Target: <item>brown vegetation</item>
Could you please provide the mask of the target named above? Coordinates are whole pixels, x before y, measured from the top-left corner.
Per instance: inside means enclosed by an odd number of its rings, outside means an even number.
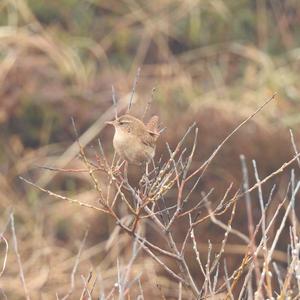
[[[96,299],[128,298],[151,299],[190,299],[197,296],[208,299],[238,298],[249,299],[271,297],[299,299],[299,233],[298,176],[299,162],[297,156],[299,112],[299,25],[300,5],[295,1],[170,1],[141,3],[137,1],[112,1],[110,5],[105,1],[47,1],[4,0],[0,5],[0,299]],[[151,112],[158,114],[166,129],[160,137],[155,163],[157,167],[147,180],[140,181],[143,171],[130,166],[128,177],[114,165],[111,141],[112,132],[104,127],[104,121],[114,118],[111,85],[115,89],[120,111],[127,105],[136,71],[140,65],[143,69],[134,95],[133,114],[140,117],[151,96],[151,90],[155,87]],[[237,131],[221,148],[212,160],[206,161],[226,136],[270,97],[277,91],[276,98]],[[194,121],[195,123],[173,159],[172,153]],[[155,186],[160,168],[165,168],[165,183]],[[183,208],[182,203],[204,170],[203,174]],[[80,145],[76,142],[71,117],[75,119]],[[107,166],[97,141],[99,136],[107,159]],[[75,205],[64,200],[76,199]]]

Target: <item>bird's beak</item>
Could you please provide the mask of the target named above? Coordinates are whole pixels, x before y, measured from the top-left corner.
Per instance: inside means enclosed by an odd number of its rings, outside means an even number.
[[[115,125],[115,121],[106,121],[105,124],[112,125],[114,126]]]

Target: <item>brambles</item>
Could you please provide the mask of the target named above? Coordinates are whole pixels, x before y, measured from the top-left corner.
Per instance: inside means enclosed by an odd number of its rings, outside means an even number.
[[[87,156],[77,137],[80,156],[86,168],[85,170],[63,170],[73,172],[87,172],[94,189],[98,195],[98,205],[92,205],[52,192],[21,177],[21,179],[53,197],[81,206],[92,209],[113,219],[116,226],[132,238],[133,254],[128,266],[122,271],[118,270],[118,278],[116,286],[111,288],[111,295],[118,295],[121,300],[139,287],[141,298],[143,293],[142,273],[130,283],[129,279],[133,262],[138,255],[148,255],[163,270],[170,280],[178,285],[178,298],[196,298],[223,297],[223,299],[250,297],[250,293],[257,299],[272,298],[278,293],[283,300],[289,294],[297,295],[293,280],[299,283],[297,277],[297,271],[299,260],[298,222],[295,210],[295,201],[300,185],[292,171],[285,197],[270,218],[266,218],[273,199],[274,186],[271,191],[267,203],[262,192],[262,185],[278,174],[282,172],[300,157],[292,135],[292,142],[294,146],[295,156],[267,177],[261,179],[254,160],[253,164],[256,182],[251,188],[248,183],[248,172],[244,157],[241,157],[244,180],[243,190],[232,193],[232,183],[228,188],[222,199],[217,203],[210,203],[210,193],[204,193],[196,205],[190,205],[190,198],[208,166],[225,143],[245,124],[269,102],[275,97],[273,95],[265,104],[233,130],[216,148],[208,160],[193,171],[189,169],[195,153],[198,131],[194,123],[186,132],[173,151],[168,146],[169,158],[158,165],[153,161],[150,171],[142,176],[137,186],[132,186],[127,177],[127,169],[122,169],[123,162],[114,159],[110,163],[105,156],[99,140],[100,151],[95,162]],[[210,221],[224,231],[224,236],[217,251],[213,243],[208,241],[207,257],[204,262],[200,255],[195,229],[205,221]],[[289,219],[290,225],[290,254],[293,258],[287,262],[287,275],[283,277],[277,266],[276,249],[279,238]],[[225,248],[230,248],[229,238],[232,234],[244,243],[244,256],[238,268],[229,273],[224,255]],[[233,226],[237,203],[244,200],[246,196],[247,210],[247,217],[249,224],[249,236]],[[261,214],[258,224],[253,223],[250,192],[255,190],[258,192]],[[141,231],[145,226],[156,230],[163,237],[157,242],[153,242]],[[92,286],[86,278],[82,295],[92,298]],[[184,237],[181,241],[176,233],[185,220],[187,224]],[[187,135],[194,135],[194,142],[189,151],[185,146]],[[105,191],[99,181],[98,171],[104,174],[107,184]],[[177,199],[175,204],[166,201],[169,192],[176,193]],[[73,293],[76,263],[72,273],[71,288],[64,300]],[[187,184],[191,179],[196,179],[192,188],[187,188]],[[220,219],[223,215],[228,216],[224,222]],[[47,168],[53,171],[63,171],[55,168]],[[270,238],[275,227],[276,226],[274,237]],[[111,243],[119,243],[113,237]],[[123,205],[123,215],[119,210]],[[199,268],[196,273],[194,265]],[[138,253],[143,249],[143,254]],[[274,272],[278,273],[276,278]]]

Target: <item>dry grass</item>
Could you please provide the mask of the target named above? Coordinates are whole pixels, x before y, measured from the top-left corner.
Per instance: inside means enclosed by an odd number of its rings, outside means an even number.
[[[91,6],[65,13],[54,5],[58,18],[45,22],[39,11],[35,11],[35,2],[5,0],[0,3],[1,24],[0,29],[0,124],[1,128],[0,169],[0,299],[79,299],[146,298],[188,299],[199,297],[210,299],[299,298],[299,210],[297,203],[299,157],[297,149],[299,114],[299,55],[297,29],[300,6],[296,1],[256,1],[256,6],[218,1],[171,1],[142,3],[138,1],[120,1],[108,4],[104,1],[88,1]],[[102,132],[104,121],[114,116],[114,109],[111,105],[111,85],[114,85],[120,111],[127,105],[136,71],[141,65],[142,69],[134,101],[143,105],[133,105],[134,113],[141,116],[148,99],[154,98],[153,110],[157,111],[167,127],[158,146],[156,167],[148,180],[139,182],[141,172],[132,168],[127,176],[117,172],[112,160],[109,132]],[[261,100],[270,97],[276,90],[277,100],[260,112],[223,145],[224,137],[261,105]],[[74,116],[80,133],[81,160],[76,157],[79,149],[70,124],[70,116]],[[93,12],[85,31],[80,30],[78,12]],[[100,133],[106,159],[95,141],[92,149],[89,145]],[[193,127],[183,142],[178,142],[195,119],[198,131]],[[296,127],[289,141],[285,125]],[[174,116],[181,115],[182,126],[174,125]],[[34,184],[36,189],[19,180],[19,175]],[[153,97],[149,94],[152,88],[157,87]],[[240,167],[239,154],[245,154]],[[213,152],[219,144],[221,152]]]
[[[144,298],[144,288],[148,288],[149,281],[141,282],[143,271],[138,271],[134,264],[140,251],[153,260],[159,268],[164,271],[165,281],[178,284],[178,298],[207,298],[222,294],[227,299],[234,298],[233,294],[250,298],[250,290],[257,300],[280,295],[278,299],[285,299],[286,295],[297,295],[292,278],[297,279],[297,266],[299,262],[298,248],[298,222],[295,210],[295,200],[300,186],[292,170],[285,197],[276,210],[271,219],[267,221],[266,216],[273,197],[274,186],[267,202],[263,199],[262,186],[275,176],[281,173],[300,157],[292,134],[292,143],[296,155],[267,177],[260,179],[255,161],[253,163],[256,182],[252,187],[248,187],[248,173],[244,157],[243,159],[244,181],[244,191],[237,191],[231,197],[232,183],[228,188],[223,198],[216,203],[211,203],[208,195],[203,194],[203,199],[195,205],[190,206],[190,198],[209,165],[214,159],[216,155],[235,133],[261,110],[267,104],[274,99],[273,95],[265,104],[233,130],[219,145],[209,158],[194,171],[190,171],[196,147],[198,129],[195,130],[194,143],[188,155],[184,147],[186,138],[195,129],[193,124],[172,151],[169,147],[169,160],[158,165],[154,163],[149,175],[143,175],[137,188],[130,184],[127,177],[127,170],[121,171],[122,163],[108,160],[99,141],[100,150],[96,156],[96,163],[89,159],[78,138],[79,153],[85,169],[65,169],[47,168],[48,170],[78,173],[86,172],[90,178],[99,204],[95,205],[53,192],[21,177],[22,180],[50,196],[76,205],[80,209],[88,208],[102,214],[108,215],[114,222],[115,226],[111,234],[107,247],[119,246],[120,240],[116,237],[125,232],[131,239],[126,242],[134,246],[127,265],[121,268],[118,255],[112,263],[116,267],[115,282],[105,285],[97,284],[96,279],[92,281],[93,277],[98,278],[101,273],[93,267],[80,276],[84,284],[75,282],[76,273],[82,256],[91,249],[83,250],[87,235],[87,231],[80,246],[71,271],[69,288],[63,297],[59,289],[56,293],[57,298],[67,299],[74,294],[91,299],[94,293],[109,298],[117,296],[122,300],[128,295]],[[249,229],[250,238],[243,234],[240,230],[232,227],[236,209],[237,202],[257,189],[261,212],[261,217],[257,225]],[[273,278],[272,271],[276,262],[275,252],[281,234],[284,229],[289,215],[291,224],[290,229],[290,246],[292,258],[287,266],[286,279],[282,282]],[[225,231],[219,250],[209,241],[206,262],[200,256],[195,233],[195,229],[209,219]],[[229,271],[224,257],[225,247],[231,248],[228,239],[230,234],[235,235],[244,241],[248,248],[238,268]],[[17,256],[19,272],[25,295],[30,300],[29,289],[25,279],[23,266],[19,252],[13,214],[11,214],[11,225],[14,242],[14,251]],[[164,242],[155,243],[143,233],[147,224],[163,236]],[[179,242],[176,228],[182,224],[182,219],[188,220],[184,239]],[[176,205],[166,202],[169,192],[177,193]],[[201,282],[191,266],[197,264],[203,276]],[[251,202],[249,202],[248,219],[249,224],[253,224]],[[232,211],[225,223],[218,219],[228,211]],[[270,230],[278,222],[277,228],[273,237],[269,236]],[[191,189],[187,188],[187,183],[196,177],[196,181]],[[284,217],[278,218],[283,207],[284,207]],[[106,177],[106,188],[100,183]],[[104,173],[104,178],[97,176],[98,172]],[[252,277],[256,279],[256,285],[253,285]],[[7,266],[5,257],[3,270]],[[263,258],[262,262],[258,261],[259,256]],[[283,275],[277,270],[279,278]],[[261,231],[261,238],[256,238]],[[194,254],[192,259],[191,254],[192,249]],[[287,200],[287,206],[283,206]]]

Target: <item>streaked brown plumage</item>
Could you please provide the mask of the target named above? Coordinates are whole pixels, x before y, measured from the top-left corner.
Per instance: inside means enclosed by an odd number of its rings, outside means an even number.
[[[146,125],[140,120],[130,115],[126,114],[113,121],[106,123],[113,125],[115,129],[115,132],[113,140],[113,145],[115,150],[120,157],[124,159],[130,163],[140,165],[144,164],[148,162],[154,157],[155,151],[156,142],[159,135],[157,130],[158,124],[158,117],[154,115]]]

